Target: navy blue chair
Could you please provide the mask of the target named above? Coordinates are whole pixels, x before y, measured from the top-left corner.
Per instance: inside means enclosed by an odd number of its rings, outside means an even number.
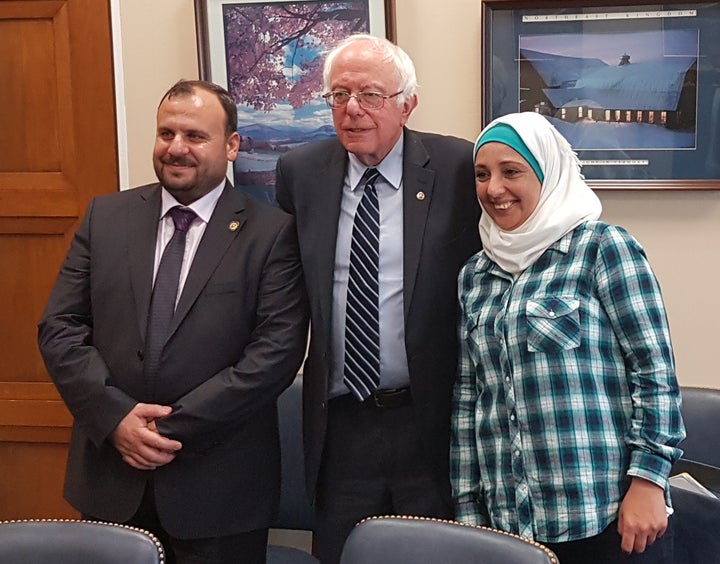
[[[343,549],[340,564],[547,564],[558,564],[558,560],[554,553],[542,544],[494,529],[469,525],[451,521],[421,517],[384,516],[365,519],[356,525],[347,540]]]
[[[686,429],[687,438],[679,445],[683,450],[683,457],[674,464],[672,475],[687,471],[705,487],[720,495],[720,390],[700,387],[683,387],[681,389],[682,404],[681,410]]]
[[[692,461],[720,468],[720,415],[720,389],[714,389],[699,387],[691,387],[681,386],[681,393],[682,401],[681,410],[686,429],[687,436],[680,446],[684,450],[683,458]]]
[[[76,520],[24,520],[0,522],[0,562],[7,564],[162,564],[166,561],[163,548],[156,537],[144,530],[117,524]]]
[[[281,491],[279,512],[272,529],[310,531],[314,528],[314,512],[306,492],[302,427],[302,378],[298,377],[280,396],[278,400],[279,426],[281,445]],[[309,553],[297,548],[270,544],[268,548],[267,564],[318,564],[318,560]]]
[[[717,496],[720,496],[720,390],[708,388],[681,386],[682,401],[681,410],[686,429],[687,436],[680,446],[684,450],[682,458],[675,463],[672,474],[686,472]],[[671,518],[674,530],[675,560],[676,564],[703,564],[720,561],[720,499],[671,485],[671,496],[675,514]]]
[[[674,514],[670,517],[672,523],[674,539],[674,564],[708,564],[720,562],[720,513],[720,499],[692,491],[671,486],[671,497],[674,510]]]

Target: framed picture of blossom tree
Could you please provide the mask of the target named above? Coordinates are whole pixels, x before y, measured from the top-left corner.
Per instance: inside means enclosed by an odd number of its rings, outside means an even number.
[[[262,2],[242,0],[195,0],[200,77],[226,87],[238,106],[238,131],[242,138],[241,149],[233,168],[234,184],[259,200],[275,203],[275,163],[281,154],[301,144],[335,135],[330,110],[322,99],[322,67],[325,54],[339,41],[354,33],[366,33],[394,40],[394,0],[307,1],[303,0],[267,0]]]

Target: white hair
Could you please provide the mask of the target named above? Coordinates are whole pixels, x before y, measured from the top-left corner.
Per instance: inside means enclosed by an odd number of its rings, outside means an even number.
[[[400,106],[416,95],[418,86],[414,64],[408,54],[398,46],[386,39],[367,34],[354,34],[344,39],[331,50],[327,55],[324,62],[323,72],[324,90],[328,93],[331,89],[330,81],[332,69],[335,59],[339,53],[350,46],[360,42],[367,42],[371,43],[371,48],[381,53],[383,61],[392,63],[395,69],[395,73],[398,78],[398,87],[402,93],[396,97],[396,103]]]

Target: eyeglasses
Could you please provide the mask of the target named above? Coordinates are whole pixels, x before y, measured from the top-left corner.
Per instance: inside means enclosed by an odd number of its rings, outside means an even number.
[[[350,99],[354,97],[357,101],[361,108],[368,110],[382,108],[386,99],[394,98],[402,93],[402,90],[388,96],[378,92],[360,92],[356,94],[350,94],[349,92],[337,90],[338,91],[332,91],[322,95],[329,107],[333,109],[345,108]]]

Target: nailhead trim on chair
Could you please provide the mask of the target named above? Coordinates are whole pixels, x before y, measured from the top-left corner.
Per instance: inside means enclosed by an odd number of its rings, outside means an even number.
[[[158,551],[160,564],[165,564],[165,556],[164,547],[156,536],[147,530],[127,525],[109,522],[74,519],[22,519],[18,520],[8,520],[0,521],[0,525],[4,524],[21,523],[83,523],[122,528],[128,530],[141,533],[149,537],[155,545]]]
[[[484,530],[508,536],[532,545],[544,551],[552,564],[559,564],[557,557],[551,550],[539,542],[511,533],[502,530],[489,527],[460,522],[456,521],[437,518],[416,516],[400,515],[385,515],[383,516],[374,516],[368,517],[360,521],[356,526],[367,521],[390,519],[398,519],[413,520],[433,522],[448,524],[458,526]]]

